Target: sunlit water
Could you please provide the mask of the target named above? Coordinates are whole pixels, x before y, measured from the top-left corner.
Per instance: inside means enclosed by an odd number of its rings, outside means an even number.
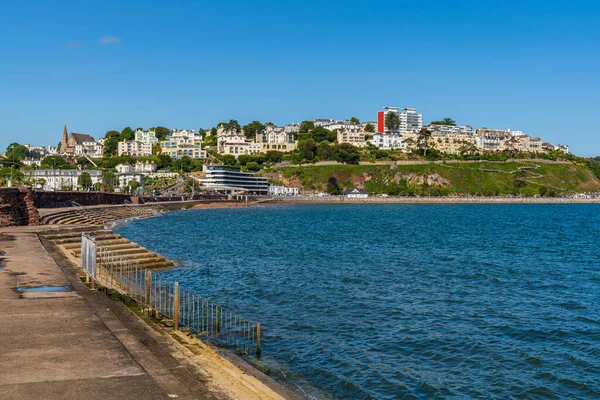
[[[193,210],[169,213],[156,218],[134,221],[117,228],[117,232],[179,263],[180,267],[161,274],[263,325],[263,361],[272,366],[275,377],[300,386],[309,396],[348,399],[438,398],[600,398],[600,205],[311,205],[307,206],[267,206],[254,208]]]

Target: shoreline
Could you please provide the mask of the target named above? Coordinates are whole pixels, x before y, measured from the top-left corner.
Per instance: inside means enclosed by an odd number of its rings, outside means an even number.
[[[335,197],[307,197],[297,196],[299,197],[277,198],[270,201],[263,202],[260,204],[600,204],[600,198],[585,199],[571,198],[520,198],[498,197],[472,197],[468,198],[458,197],[393,197],[383,198],[377,197],[360,199]]]
[[[209,381],[201,384],[207,384],[211,391],[232,399],[252,398],[261,399],[288,399],[297,400],[305,398],[302,394],[277,381],[254,364],[253,360],[249,360],[225,348],[221,348],[195,337],[191,337],[184,331],[176,331],[169,325],[154,321],[150,322],[143,318],[135,312],[131,311],[135,318],[147,327],[146,332],[154,331],[157,338],[161,337],[175,347],[181,358],[191,361],[204,376],[210,377]],[[43,244],[43,248],[54,259],[71,270],[74,277],[79,261],[69,254],[61,247],[40,237]],[[88,225],[76,225],[45,225],[1,228],[0,231],[12,236],[17,232],[27,232],[39,237],[50,231],[74,228],[83,229]],[[138,217],[123,218],[103,224],[103,229],[111,231],[119,226],[136,220],[155,217],[161,214]],[[203,208],[229,208],[237,206],[246,207],[256,203],[211,203],[209,204],[198,204]],[[165,213],[181,209],[179,207],[172,209],[166,209]],[[127,207],[118,205],[114,207]]]

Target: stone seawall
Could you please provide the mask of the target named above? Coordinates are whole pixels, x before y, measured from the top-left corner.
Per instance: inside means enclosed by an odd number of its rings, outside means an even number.
[[[40,216],[34,204],[31,191],[26,189],[12,188],[0,188],[0,227],[13,226],[36,225],[40,225]]]
[[[93,205],[104,205],[125,204],[132,201],[130,195],[115,193],[93,192],[68,192],[56,191],[52,192],[48,191],[33,191],[33,200],[36,207],[41,208],[53,208],[68,207],[72,206],[72,201],[84,206]]]

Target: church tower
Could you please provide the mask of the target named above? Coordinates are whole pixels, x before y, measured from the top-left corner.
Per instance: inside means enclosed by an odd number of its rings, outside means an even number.
[[[66,124],[64,126],[61,143],[60,153],[62,154],[65,152],[66,152],[68,145],[67,140],[68,142],[68,136]]]

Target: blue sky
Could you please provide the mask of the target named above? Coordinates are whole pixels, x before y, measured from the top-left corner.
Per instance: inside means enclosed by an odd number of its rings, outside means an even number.
[[[0,13],[0,89],[1,151],[12,141],[43,145],[58,143],[65,122],[70,131],[103,136],[107,130],[161,125],[173,128],[210,128],[222,120],[237,119],[243,124],[255,119],[281,124],[319,117],[373,119],[383,105],[419,108],[426,122],[449,116],[461,124],[520,130],[555,143],[568,144],[575,153],[587,156],[600,154],[600,130],[596,119],[600,108],[600,3],[589,1],[423,1],[403,2],[283,0],[229,1],[25,1],[6,0]]]

